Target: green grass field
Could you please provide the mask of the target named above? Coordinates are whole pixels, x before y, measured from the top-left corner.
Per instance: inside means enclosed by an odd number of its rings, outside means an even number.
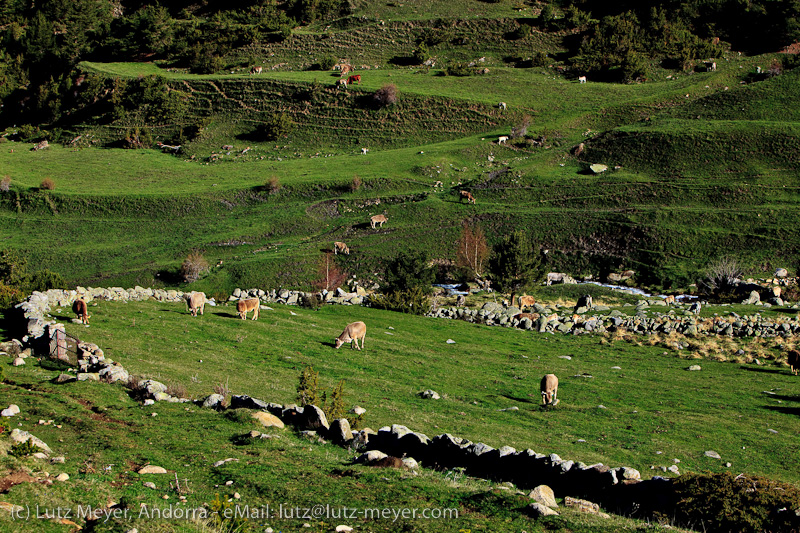
[[[239,321],[232,306],[206,307],[206,314],[193,319],[182,304],[100,302],[91,308],[91,327],[67,323],[67,332],[103,347],[105,354],[139,377],[159,380],[185,396],[201,400],[219,386],[263,400],[287,404],[295,402],[299,372],[309,364],[320,374],[320,386],[329,389],[344,379],[346,404],[366,407],[364,425],[375,429],[398,422],[432,437],[445,432],[496,447],[507,445],[586,462],[638,468],[645,478],[664,472],[650,468],[678,464],[680,472],[747,472],[797,484],[792,458],[797,427],[795,379],[784,365],[761,366],[703,360],[701,372],[686,371],[692,362],[640,337],[628,341],[596,336],[558,336],[352,307],[328,306],[316,311],[282,305],[263,312],[258,321]],[[30,359],[24,367],[7,367],[3,395],[20,405],[23,412],[11,421],[45,441],[67,460],[48,471],[69,473],[71,480],[48,487],[24,482],[6,497],[10,503],[70,508],[123,501],[137,521],[110,520],[110,527],[156,527],[146,518],[140,518],[140,504],[160,508],[177,501],[178,492],[168,487],[175,474],[188,489],[186,506],[197,506],[236,491],[249,506],[309,506],[319,503],[356,506],[459,508],[458,520],[359,521],[357,526],[368,531],[453,531],[459,529],[498,531],[612,531],[645,529],[647,525],[619,518],[604,523],[568,512],[556,521],[533,521],[524,515],[525,498],[453,472],[425,471],[416,477],[400,472],[377,473],[367,467],[349,466],[352,452],[303,440],[290,429],[268,432],[276,437],[263,442],[237,438],[256,427],[245,411],[219,413],[189,404],[160,404],[144,408],[129,397],[122,386],[78,381],[58,386],[50,381],[59,373],[52,366]],[[368,325],[365,350],[333,349],[332,341],[346,323],[363,319]],[[550,411],[540,408],[539,377],[552,372],[560,376],[559,405]],[[4,531],[60,531],[50,520],[13,522],[5,514],[0,523]],[[159,531],[201,531],[201,524],[158,522]],[[146,463],[163,466],[171,473],[164,477],[139,475],[134,472]],[[6,469],[41,468],[31,459],[3,458]],[[250,520],[253,526],[298,527],[303,521]],[[431,387],[442,395],[442,400],[423,400],[416,394]],[[311,520],[312,531],[330,531],[336,524]],[[68,320],[68,310],[53,310],[57,319]],[[217,468],[210,464],[225,458],[238,459]],[[721,461],[704,456],[707,449],[719,452]],[[157,491],[141,486],[144,480],[156,481]],[[38,419],[53,420],[51,425],[37,425]]]

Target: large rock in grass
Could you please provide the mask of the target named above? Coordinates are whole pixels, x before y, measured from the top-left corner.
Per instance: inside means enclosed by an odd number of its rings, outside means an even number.
[[[533,517],[536,518],[543,516],[558,516],[559,513],[550,508],[543,504],[538,502],[533,502],[535,503],[530,504],[527,509],[529,514]]]
[[[283,422],[276,416],[268,412],[263,411],[259,411],[252,414],[253,419],[257,420],[260,423],[265,427],[271,427],[284,428],[285,426]]]
[[[323,410],[316,406],[312,405],[306,405],[303,410],[303,421],[302,426],[304,429],[317,431],[322,430],[327,431],[330,426]]]
[[[246,395],[235,395],[231,397],[231,409],[242,408],[264,410],[268,410],[268,404],[261,400],[250,397]]]
[[[556,502],[553,490],[548,485],[538,485],[528,496],[535,501],[551,508],[557,508],[558,506],[557,502]]]
[[[43,450],[48,454],[53,453],[49,446],[38,438],[34,436],[28,432],[16,428],[12,430],[10,435],[10,439],[17,443],[23,443],[29,440],[35,445]]]
[[[348,420],[345,418],[335,419],[331,424],[328,435],[333,442],[337,444],[344,444],[352,441],[354,437]]]

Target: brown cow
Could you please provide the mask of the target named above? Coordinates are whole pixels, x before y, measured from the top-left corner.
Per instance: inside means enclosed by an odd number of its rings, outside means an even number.
[[[525,318],[527,318],[532,321],[538,320],[537,319],[541,316],[537,313],[519,313],[515,315],[514,314],[513,318],[519,321],[520,321]]]
[[[78,319],[84,324],[88,324],[90,316],[88,313],[88,309],[86,301],[82,298],[81,298],[74,301],[72,307],[73,312],[76,314]]]
[[[668,305],[675,305],[676,302],[675,297],[674,295],[669,295],[665,297],[665,303]]]
[[[543,405],[555,405],[559,402],[556,398],[558,386],[558,378],[553,374],[547,374],[541,379],[540,387]]]
[[[460,192],[460,201],[466,198],[467,199],[469,203],[475,204],[475,200],[474,196],[468,191],[462,190]]]
[[[350,75],[347,80],[347,84],[349,85],[353,83],[358,83],[360,84],[361,79],[361,75]]]
[[[375,229],[377,223],[381,228],[383,223],[387,222],[387,220],[388,220],[386,216],[382,214],[378,215],[375,215],[371,217],[371,226],[374,230]]]
[[[260,302],[258,298],[252,298],[248,299],[240,299],[237,303],[237,311],[239,315],[242,320],[246,320],[246,316],[249,311],[253,311],[252,320],[257,320],[258,318],[260,306]]]
[[[334,254],[338,254],[340,250],[343,254],[349,255],[350,251],[347,245],[343,242],[337,242],[334,242]]]
[[[349,342],[351,343],[351,349],[353,349],[353,344],[355,344],[355,348],[360,350],[364,347],[364,343],[366,332],[366,326],[364,322],[360,321],[348,324],[341,335],[334,339],[336,349],[340,348],[342,344]],[[361,338],[361,346],[360,348],[357,341]]]
[[[203,315],[204,311],[204,306],[206,302],[206,297],[205,293],[193,291],[184,295],[187,307],[187,310],[189,310],[192,316],[197,316],[198,314]]]
[[[536,302],[534,297],[532,296],[522,295],[523,296],[519,296],[519,305],[520,309],[524,309],[526,307],[532,307]]]
[[[263,70],[263,67],[261,66],[253,66],[251,69],[251,74],[261,74]]]
[[[787,354],[787,359],[791,370],[794,375],[798,375],[798,371],[800,370],[800,353],[796,350],[790,350]]]

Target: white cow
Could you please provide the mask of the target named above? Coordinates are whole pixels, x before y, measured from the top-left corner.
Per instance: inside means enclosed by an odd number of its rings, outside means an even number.
[[[184,297],[186,301],[187,308],[191,313],[192,316],[203,315],[204,307],[206,301],[206,297],[205,293],[201,292],[192,291],[192,292],[185,294]]]
[[[336,349],[340,348],[344,343],[351,342],[351,349],[353,349],[353,343],[356,349],[361,350],[364,346],[364,341],[366,333],[366,326],[364,322],[359,321],[348,324],[341,335],[334,339]],[[361,346],[359,347],[358,342],[359,338],[361,341]]]
[[[556,399],[558,387],[558,379],[556,375],[552,374],[548,374],[542,377],[540,385],[543,405],[556,405],[559,401]]]
[[[498,144],[504,144],[510,138],[507,136],[500,136],[498,139]]]
[[[581,83],[582,84],[587,82],[587,80],[586,76],[580,76],[578,79],[579,83]]]

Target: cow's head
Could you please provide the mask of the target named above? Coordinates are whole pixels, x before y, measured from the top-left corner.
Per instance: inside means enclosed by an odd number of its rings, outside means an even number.
[[[337,349],[341,347],[344,342],[342,339],[337,337],[337,338],[334,339],[335,347]]]

